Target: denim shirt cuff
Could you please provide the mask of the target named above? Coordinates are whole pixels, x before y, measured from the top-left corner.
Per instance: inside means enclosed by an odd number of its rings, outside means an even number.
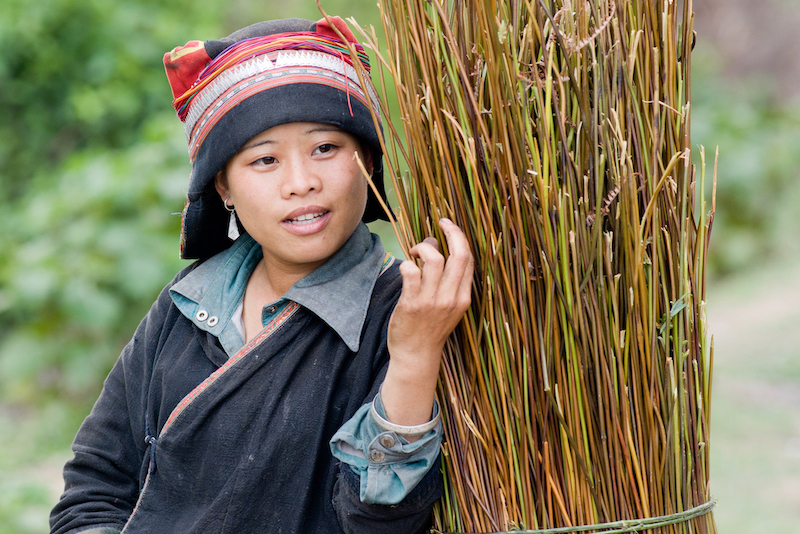
[[[437,459],[442,438],[442,427],[441,422],[433,429],[411,443],[394,432],[381,430],[370,413],[371,403],[364,405],[335,433],[330,442],[331,451],[336,458],[347,464],[360,478],[360,500],[366,503],[392,505],[400,503],[426,475]],[[375,408],[381,416],[385,415],[379,393],[375,400]],[[435,402],[433,417],[438,413],[439,407]]]

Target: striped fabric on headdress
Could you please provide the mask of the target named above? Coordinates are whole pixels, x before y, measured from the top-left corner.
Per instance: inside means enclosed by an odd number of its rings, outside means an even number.
[[[227,69],[241,65],[260,56],[282,50],[302,50],[315,51],[327,55],[337,57],[352,68],[353,64],[349,49],[338,39],[310,32],[295,32],[251,38],[237,43],[228,48],[207,65],[200,73],[195,83],[183,94],[175,99],[173,104],[181,120],[185,120],[189,105],[194,97],[206,87],[216,80]],[[353,44],[362,65],[368,73],[370,69],[369,59],[360,44]],[[264,63],[263,68],[268,69],[273,67]],[[252,72],[260,71],[257,67]]]

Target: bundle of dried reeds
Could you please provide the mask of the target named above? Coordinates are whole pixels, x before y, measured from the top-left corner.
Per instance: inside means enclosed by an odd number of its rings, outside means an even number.
[[[405,245],[437,233],[436,220],[447,215],[464,229],[473,246],[477,266],[472,307],[448,346],[439,393],[447,423],[443,453],[447,489],[436,518],[439,531],[480,532],[571,527],[630,521],[591,528],[595,531],[715,532],[708,485],[709,402],[712,349],[706,343],[704,263],[712,217],[703,197],[704,158],[697,175],[691,161],[689,126],[690,54],[693,42],[692,0],[382,0],[381,7],[388,52],[380,54],[374,32],[367,37],[397,90],[403,132],[388,130],[395,157],[387,159],[388,175],[395,176],[407,165],[407,176],[394,183],[399,199],[397,232]]]

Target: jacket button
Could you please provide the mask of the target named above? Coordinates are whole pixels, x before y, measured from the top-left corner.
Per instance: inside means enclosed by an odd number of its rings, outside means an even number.
[[[381,445],[385,447],[386,448],[390,448],[394,446],[395,444],[395,440],[393,436],[389,434],[383,434],[385,435],[381,436],[380,441]]]
[[[378,463],[383,461],[385,459],[385,455],[382,451],[378,450],[372,450],[370,453],[370,459],[374,462]]]
[[[206,320],[208,317],[208,312],[205,310],[201,310],[197,312],[196,317],[197,320],[202,322]]]
[[[216,316],[211,316],[208,320],[207,324],[211,327],[215,326],[218,322],[218,317]]]
[[[276,312],[277,308],[276,306],[270,306],[267,311],[271,314],[274,314]]]

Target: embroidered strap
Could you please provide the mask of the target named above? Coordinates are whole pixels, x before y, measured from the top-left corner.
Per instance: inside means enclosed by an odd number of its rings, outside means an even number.
[[[174,408],[161,430],[160,437],[166,432],[176,418],[194,401],[196,397],[202,393],[211,385],[245,357],[249,352],[287,321],[294,313],[299,308],[299,304],[290,301],[288,305],[255,337],[230,358],[226,362],[182,399],[180,403]]]
[[[392,255],[387,252],[384,257],[379,275],[379,276],[386,272],[390,266],[394,263],[395,259]]]

